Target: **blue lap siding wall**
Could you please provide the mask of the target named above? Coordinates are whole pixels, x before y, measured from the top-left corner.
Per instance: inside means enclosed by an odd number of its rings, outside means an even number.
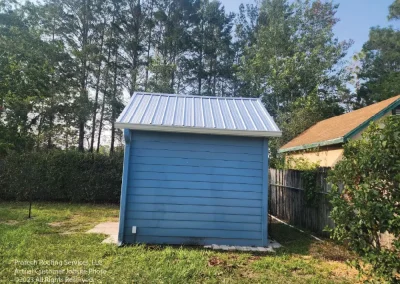
[[[267,246],[267,226],[268,144],[266,138],[257,138],[211,135],[125,130],[126,143],[122,189],[119,238],[120,243],[191,244],[198,245],[215,244],[257,246]],[[137,233],[132,235],[132,226],[137,226]]]

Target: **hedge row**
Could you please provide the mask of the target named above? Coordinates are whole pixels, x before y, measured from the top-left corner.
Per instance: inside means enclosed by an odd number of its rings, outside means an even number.
[[[119,202],[121,183],[123,160],[123,154],[119,153],[109,156],[100,154],[84,153],[73,151],[54,151],[50,152],[11,153],[4,158],[0,163],[0,199],[7,200],[29,200],[52,201],[85,202],[110,202],[114,203]]]

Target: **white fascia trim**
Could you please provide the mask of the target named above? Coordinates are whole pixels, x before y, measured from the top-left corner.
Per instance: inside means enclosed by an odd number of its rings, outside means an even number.
[[[205,128],[193,127],[171,126],[150,125],[136,124],[116,122],[115,127],[122,129],[128,129],[148,131],[176,132],[181,133],[211,134],[220,135],[246,136],[249,137],[281,137],[283,132],[275,131],[259,131],[239,130],[219,129]]]

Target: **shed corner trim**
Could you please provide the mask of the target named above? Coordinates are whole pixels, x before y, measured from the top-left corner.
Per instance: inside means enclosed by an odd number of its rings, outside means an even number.
[[[129,164],[131,144],[130,145],[132,137],[132,131],[128,129],[124,129],[125,149],[124,153],[123,170],[121,190],[120,205],[119,227],[118,238],[118,245],[122,245],[124,242],[124,233],[125,219],[126,201],[128,182]]]
[[[264,246],[268,246],[268,207],[269,179],[268,181],[269,175],[269,166],[268,161],[269,157],[268,140],[269,139],[265,138],[263,140],[263,160],[262,158],[263,164],[263,171],[262,175],[263,179],[262,192],[262,209],[261,207],[262,213],[262,222],[262,226],[261,230],[262,234],[262,245]]]

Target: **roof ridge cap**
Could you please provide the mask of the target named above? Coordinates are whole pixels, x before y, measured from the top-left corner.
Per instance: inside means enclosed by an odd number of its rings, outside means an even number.
[[[171,93],[172,94],[167,93],[149,92],[143,92],[137,91],[139,92],[134,92],[132,96],[137,95],[151,95],[175,97],[181,97],[200,98],[204,98],[219,99],[223,99],[242,100],[260,100],[260,98],[236,97],[226,97],[212,96],[192,95],[181,94]]]

